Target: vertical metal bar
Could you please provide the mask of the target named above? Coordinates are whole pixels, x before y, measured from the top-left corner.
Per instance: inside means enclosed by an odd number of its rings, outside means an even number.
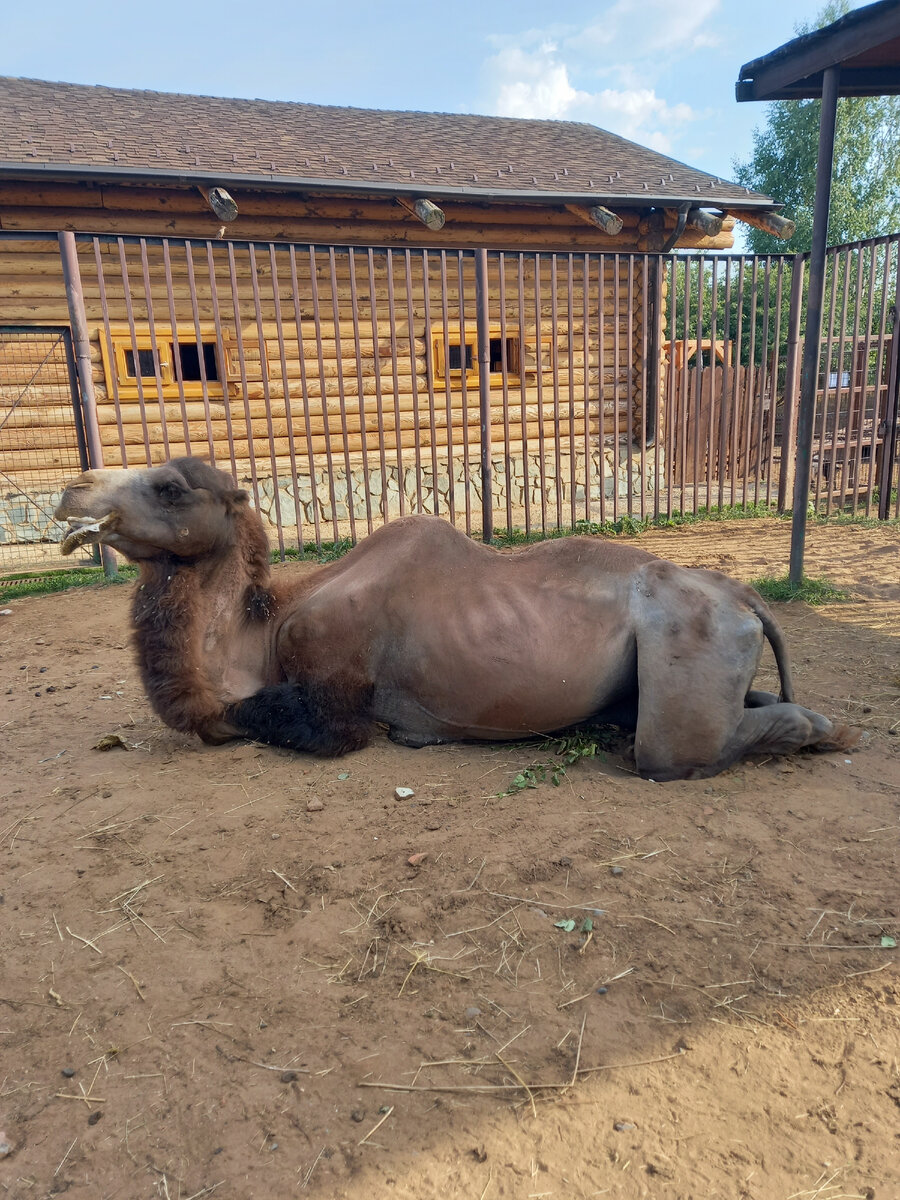
[[[77,375],[80,387],[81,407],[91,468],[103,468],[103,452],[100,434],[90,354],[90,343],[75,235],[70,231],[63,231],[58,234],[62,270],[74,346]],[[105,545],[101,547],[101,559],[106,577],[113,578],[118,575],[117,562],[113,551]]]
[[[589,276],[591,259],[589,253],[584,253],[582,261],[582,320],[583,324],[582,337],[583,369],[583,423],[585,466],[585,520],[590,523],[592,516],[591,502],[592,498],[592,454],[590,423],[591,401],[590,372],[589,309]],[[602,379],[598,387],[598,405],[600,417],[600,456],[602,460]]]
[[[732,292],[732,271],[733,261],[730,256],[725,259],[725,272],[723,302],[723,324],[722,339],[723,343],[722,380],[718,435],[718,508],[724,509],[725,482],[730,465],[729,444],[729,429],[732,404],[729,386],[729,369],[732,350],[730,315]]]
[[[706,433],[707,444],[706,503],[708,510],[713,507],[713,472],[718,469],[718,448],[716,436],[718,425],[716,418],[717,392],[716,384],[717,380],[718,363],[716,335],[717,299],[717,257],[712,257],[709,280],[710,286],[710,299],[709,303],[710,317],[709,339],[710,343],[709,384],[710,397]],[[705,288],[706,278],[705,272],[701,278],[701,288]]]
[[[795,482],[789,576],[794,586],[799,586],[803,575],[815,397],[824,292],[824,271],[828,216],[830,201],[839,74],[839,67],[831,66],[824,70],[821,102],[816,185],[806,329],[801,377],[801,392],[797,442],[797,465]]]
[[[236,262],[233,243],[229,242],[227,247],[230,288],[235,321],[235,333],[240,375],[240,387],[242,398],[248,461],[254,502],[257,512],[261,511],[253,425],[248,392],[248,379],[242,325],[239,288]],[[192,286],[191,291],[193,300],[195,329],[199,328],[199,316],[196,305],[196,293]],[[186,243],[185,248],[190,274],[192,261],[190,243]],[[210,432],[210,446],[213,462],[215,462],[212,436]],[[204,388],[204,398],[208,409],[208,397]]]
[[[694,474],[694,513],[698,511],[698,498],[700,479],[702,472],[700,458],[701,432],[701,423],[703,404],[704,365],[703,354],[704,315],[705,303],[704,287],[705,279],[705,260],[702,252],[696,261],[697,271],[697,316],[696,339],[697,348],[695,381],[696,385],[694,423],[694,460],[693,464]],[[707,444],[707,459],[709,449]]]
[[[766,389],[768,380],[768,346],[771,284],[771,256],[766,256],[763,262],[762,303],[763,315],[760,335],[759,368],[757,374],[756,403],[756,411],[754,415],[754,439],[756,446],[754,477],[754,503],[758,505],[764,454],[764,418]]]
[[[375,357],[376,368],[375,378],[376,413],[381,477],[381,499],[379,507],[383,524],[388,522],[388,478],[386,454],[383,397],[380,368],[380,355],[376,352]],[[380,343],[377,311],[374,260],[374,250],[370,247],[367,251],[367,274],[369,286],[370,317],[374,351],[380,350]]]
[[[358,289],[356,275],[355,249],[351,245],[348,249],[348,263],[356,372],[357,376],[357,390],[364,500],[367,530],[370,534],[373,530],[372,509],[372,499],[370,485],[368,455],[368,437],[366,403],[366,396],[364,390]],[[373,341],[372,357],[373,365],[373,374],[378,375],[380,368],[379,347],[377,341]],[[426,330],[428,325],[426,312]]]
[[[480,431],[480,462],[482,497],[482,541],[490,543],[493,537],[491,444],[490,363],[490,325],[487,256],[487,250],[482,248],[475,251],[475,285]]]
[[[223,333],[217,286],[215,253],[212,241],[206,240],[206,258],[219,367],[223,396],[223,406],[229,457],[233,476],[237,481],[238,473],[235,450],[227,365],[227,355]],[[182,373],[179,362],[178,371],[180,392],[183,393]],[[164,250],[168,257],[168,242],[164,242]]]
[[[614,420],[613,437],[613,489],[612,493],[613,511],[613,521],[617,523],[619,516],[620,426],[620,368],[621,364],[620,313],[621,260],[618,253],[612,255],[613,269],[613,333],[614,393],[615,399],[613,415]],[[631,403],[628,396],[626,403]]]
[[[142,237],[139,241],[139,251],[147,310],[147,315],[157,392],[157,405],[159,412],[164,453],[167,460],[171,457],[166,418],[162,369],[153,308],[152,293],[146,239]],[[172,329],[172,346],[173,358],[178,357],[175,353],[175,330]]]
[[[324,440],[324,449],[327,466],[329,502],[331,509],[331,520],[333,539],[336,543],[340,538],[337,516],[337,507],[331,439],[331,426],[326,384],[326,372],[324,363],[323,332],[319,294],[315,245],[309,245],[309,264],[316,346],[321,411],[323,420]],[[314,500],[318,491],[315,478],[313,484]]]
[[[460,349],[461,355],[462,433],[462,445],[465,516],[465,530],[467,535],[472,536],[471,473],[469,434],[470,430],[469,415],[468,381],[466,368],[468,341],[465,314],[466,310],[465,257],[462,251],[457,251],[457,276]]]
[[[118,385],[115,353],[110,330],[110,317],[106,291],[105,278],[99,239],[94,237],[93,243],[103,324],[103,334],[106,341],[108,360],[111,365],[111,377],[110,381],[118,434],[120,462],[123,468],[128,467],[128,453],[125,439]]]
[[[646,464],[648,397],[649,374],[648,369],[649,356],[647,343],[654,344],[656,339],[651,338],[649,292],[650,285],[649,260],[647,255],[642,255],[641,260],[642,329],[640,343],[640,365],[638,389],[640,400],[640,430],[639,457],[640,480],[639,503],[639,516],[642,520],[646,515],[646,505],[647,481]]]
[[[281,307],[277,257],[275,243],[270,243],[268,248],[279,360],[282,382],[285,430],[287,438],[291,477],[291,493],[293,502],[298,553],[302,551],[303,543],[303,521],[301,516],[298,492],[298,479],[289,375],[285,342],[283,317]]]
[[[894,469],[898,448],[898,420],[900,416],[900,243],[895,243],[898,261],[895,270],[895,292],[893,308],[890,359],[885,410],[885,426],[882,449],[881,470],[879,480],[879,500],[878,517],[883,520],[890,519]],[[898,495],[895,507],[895,516],[900,517],[900,481],[898,481]],[[885,291],[888,285],[888,277],[886,272]]]
[[[831,389],[830,379],[837,294],[837,270],[839,255],[833,252],[830,256],[831,262],[831,279],[828,330],[825,352],[821,402],[818,425],[818,453],[814,451],[813,456],[817,464],[811,484],[811,490],[814,494],[813,505],[818,510],[823,479],[832,468],[833,462],[825,463],[824,450],[826,439],[829,402],[829,393]],[[841,371],[839,362],[834,388],[835,398],[835,426],[840,402],[840,383]],[[830,508],[830,496],[826,501],[826,506]],[[826,288],[828,274],[826,261]]]
[[[81,400],[77,365],[71,328],[61,328],[59,333],[65,356],[69,391],[80,467],[83,472],[91,468],[86,437],[84,409]]]
[[[567,309],[566,327],[567,331],[568,381],[569,474],[570,508],[569,523],[573,528],[577,518],[576,496],[577,482],[577,471],[575,401],[574,338],[573,320],[574,316],[574,256],[570,253],[567,257],[566,299]],[[558,374],[558,355],[554,369]]]
[[[887,327],[887,306],[889,267],[891,255],[891,242],[883,244],[883,256],[881,273],[881,302],[877,335],[876,358],[873,381],[872,421],[869,445],[869,478],[866,493],[866,517],[870,518],[875,489],[878,482],[878,455],[877,451],[881,410],[881,382],[884,365],[885,347],[885,331]],[[870,284],[874,290],[874,277]]]
[[[860,382],[858,401],[858,420],[857,431],[854,436],[856,464],[853,474],[854,479],[852,508],[855,516],[859,504],[867,407],[868,403],[868,372],[875,291],[876,243],[872,241],[869,253],[869,270],[867,284],[868,301],[866,306],[865,333],[862,355],[861,371],[857,369],[860,351],[859,339],[857,339],[852,364],[854,384],[858,378]],[[870,507],[874,464],[870,457],[868,476],[867,491]],[[877,421],[877,402],[876,410],[873,414],[873,429]],[[861,271],[863,263],[861,250],[860,255],[860,265]]]
[[[455,467],[453,451],[453,415],[452,408],[451,375],[449,364],[450,338],[449,329],[449,308],[447,258],[447,251],[441,250],[440,257],[441,310],[444,355],[444,414],[446,425],[446,442],[448,485],[448,503],[451,523],[456,524],[455,483]],[[460,346],[462,375],[465,376],[465,365],[466,361],[465,346]]]
[[[606,327],[604,301],[604,288],[606,256],[602,253],[597,256],[598,266],[598,292],[597,305],[598,327],[598,395],[599,417],[598,443],[599,447],[599,496],[601,524],[605,524],[606,518],[605,476],[606,462],[605,456],[606,442],[606,402],[605,359],[605,339]],[[612,393],[615,397],[615,387]]]
[[[540,253],[534,252],[534,299],[536,334],[536,376],[538,427],[539,463],[541,506],[541,533],[546,534],[547,528],[546,440],[544,422],[542,335],[542,285]]]
[[[178,392],[182,426],[182,431],[186,455],[192,455],[191,438],[187,410],[178,335],[178,325],[176,311],[169,239],[163,239],[162,246],[164,275],[170,328],[172,333],[173,365]],[[223,389],[224,387],[224,369],[223,371]],[[226,398],[226,412],[228,407]]]
[[[304,325],[299,298],[300,294],[296,247],[292,245],[288,248],[291,273],[291,289],[294,311],[294,320],[297,338],[304,425],[307,447],[307,455],[310,490],[310,503],[317,550],[321,551],[322,539],[317,488],[316,468],[311,421],[311,400],[309,391],[304,339]],[[300,545],[301,555],[305,551],[302,541]]]
[[[419,413],[419,390],[417,360],[414,341],[414,315],[411,253],[407,248],[404,252],[404,258],[409,356],[412,388],[412,424],[413,428],[416,490],[416,512],[423,513],[423,483],[422,452]]]
[[[552,371],[553,452],[554,456],[554,473],[556,524],[557,529],[562,526],[562,490],[561,456],[562,444],[560,422],[560,395],[558,357],[556,351],[556,342],[558,335],[558,273],[557,254],[550,254],[550,308],[552,335],[553,339],[551,351]]]
[[[777,270],[774,327],[771,353],[769,363],[769,392],[768,419],[766,437],[767,444],[765,477],[766,481],[765,504],[771,508],[774,465],[775,432],[777,408],[777,394],[779,371],[783,291],[785,259],[780,255],[777,260]]]
[[[400,516],[405,515],[407,510],[404,463],[401,426],[399,373],[394,286],[393,252],[389,247],[386,252],[386,265],[388,300],[388,311],[392,370],[395,447],[397,463],[397,482]]]
[[[524,286],[524,254],[520,252],[518,256],[517,291],[520,334],[520,418],[522,441],[523,491],[525,527],[526,537],[531,535],[531,491],[530,468],[528,453],[527,405],[525,365],[524,361],[525,347],[526,312]]]
[[[757,408],[761,402],[759,398],[759,374],[756,363],[756,326],[758,303],[759,275],[759,259],[755,257],[752,262],[748,340],[748,368],[745,391],[744,450],[742,458],[742,504],[746,509],[751,469],[751,457],[753,450],[753,427]]]
[[[512,503],[513,474],[510,439],[509,382],[508,331],[506,285],[506,255],[501,251],[499,255],[499,294],[502,376],[502,411],[504,446],[504,469],[506,500],[506,531],[511,532],[513,526]],[[516,327],[519,350],[519,371],[521,372],[522,331],[520,314],[519,322]]]
[[[633,495],[634,489],[633,476],[634,420],[635,384],[634,357],[634,255],[627,255],[626,287],[627,305],[626,360],[627,386],[626,409],[626,505],[628,516],[633,517]]]
[[[262,386],[271,475],[275,520],[280,561],[285,561],[284,544],[284,532],[281,511],[278,467],[272,410],[272,400],[267,361],[259,282],[259,271],[254,243],[250,243],[248,248],[252,291],[259,349],[261,382]],[[277,308],[278,298],[276,293],[275,302]]]
[[[434,381],[435,373],[435,360],[432,333],[431,304],[431,284],[429,254],[428,249],[422,249],[422,258],[426,372],[428,399],[428,411],[432,480],[432,510],[435,516],[440,514],[440,496],[438,474],[436,411],[437,404]]]
[[[352,468],[349,444],[349,433],[343,365],[343,347],[341,333],[341,312],[339,299],[335,250],[334,246],[330,246],[328,251],[329,259],[329,273],[332,301],[332,316],[334,327],[334,337],[340,424],[345,476],[344,482],[351,541],[357,541],[352,480]],[[362,382],[360,378],[359,386],[362,391]]]
[[[198,348],[198,359],[202,396],[211,463],[216,466],[215,440],[212,426],[208,382],[204,356],[202,352],[202,336],[197,292],[193,261],[193,251],[191,242],[187,240],[184,244],[195,337]],[[246,389],[246,378],[243,372],[243,357],[242,359],[242,377]],[[235,325],[240,328],[239,319]],[[243,356],[243,349],[241,345],[241,353]]]
[[[738,474],[738,465],[742,457],[743,406],[745,399],[743,332],[744,299],[745,287],[745,260],[742,256],[739,262],[736,295],[736,321],[733,386],[732,391],[732,413],[730,454],[731,466],[731,480],[730,505],[735,506]]]
[[[857,384],[855,367],[860,339],[860,319],[863,306],[863,295],[864,262],[862,245],[855,246],[856,284],[854,306],[853,333],[850,350],[850,361],[847,416],[843,448],[841,490],[838,504],[842,510],[847,504],[848,488],[851,484],[851,475],[855,485],[859,463],[851,458],[851,451],[858,444],[861,421],[862,398]],[[855,513],[855,501],[852,507]]]
[[[685,472],[691,448],[688,444],[688,432],[690,425],[688,409],[691,398],[690,373],[688,366],[688,338],[691,322],[691,275],[694,268],[694,257],[686,253],[680,264],[684,280],[684,297],[682,301],[682,372],[680,406],[680,429],[677,434],[680,445],[680,463],[682,478],[679,485],[682,490],[682,512],[688,508],[684,500],[685,484]],[[691,512],[697,512],[697,489],[695,484],[691,502]]]
[[[119,265],[122,278],[126,314],[135,366],[135,378],[145,454],[145,463],[148,467],[153,463],[140,362],[140,353],[138,348],[131,285],[128,271],[127,258],[124,239],[120,236],[117,241],[119,256]]]
[[[676,370],[675,349],[677,338],[678,299],[677,286],[678,261],[675,256],[670,256],[667,260],[666,268],[668,276],[667,285],[667,293],[669,309],[668,365],[666,383],[666,398],[664,424],[666,445],[665,456],[666,490],[666,516],[671,519],[673,512],[673,494],[675,490],[675,448],[678,437],[678,379]]]

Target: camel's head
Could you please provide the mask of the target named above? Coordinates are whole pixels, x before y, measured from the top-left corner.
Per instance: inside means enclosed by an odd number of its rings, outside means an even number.
[[[150,469],[105,469],[88,471],[68,485],[55,512],[56,519],[67,519],[72,530],[62,544],[62,554],[69,554],[83,544],[105,543],[131,560],[143,561],[172,556],[182,559],[196,559],[225,550],[235,542],[235,517],[247,506],[248,494],[236,488],[231,478],[198,459],[184,457]]]

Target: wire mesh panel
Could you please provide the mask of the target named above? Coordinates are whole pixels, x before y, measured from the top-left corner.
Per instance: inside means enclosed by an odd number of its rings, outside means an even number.
[[[87,467],[68,329],[0,326],[0,526],[0,569],[4,573],[60,566],[64,563],[92,561],[89,551],[78,553],[70,560],[62,560],[57,547],[66,531],[52,516],[64,483]]]

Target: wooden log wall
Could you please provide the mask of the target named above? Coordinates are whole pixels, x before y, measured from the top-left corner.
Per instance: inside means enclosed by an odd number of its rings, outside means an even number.
[[[162,244],[97,241],[78,246],[105,465],[142,465],[187,452],[213,455],[219,465],[246,473],[254,461],[260,473],[306,473],[335,461],[344,465],[422,462],[445,468],[460,455],[477,460],[480,437],[479,391],[474,373],[464,383],[441,376],[434,346],[476,337],[474,260],[454,252],[336,250],[174,241]],[[603,438],[640,439],[643,396],[648,384],[648,282],[643,260],[614,256],[508,254],[488,260],[491,338],[518,339],[519,374],[491,375],[490,429],[496,454],[526,454],[564,445],[599,446]],[[0,323],[69,324],[55,239],[0,243]],[[117,380],[115,347],[146,348],[152,330],[159,350],[175,325],[181,343],[214,342],[219,381],[184,385]],[[22,423],[2,435],[10,449],[26,449],[29,433]]]

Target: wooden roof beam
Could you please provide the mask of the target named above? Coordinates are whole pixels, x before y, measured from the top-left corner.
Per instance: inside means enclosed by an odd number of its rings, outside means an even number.
[[[622,218],[604,206],[596,205],[584,207],[567,203],[565,210],[583,221],[596,227],[609,236],[614,237],[620,233],[624,223]]]
[[[729,209],[730,215],[743,222],[766,233],[783,240],[788,240],[794,236],[795,230],[795,222],[774,212],[757,212],[749,210],[741,210]]]
[[[443,228],[446,218],[443,210],[427,198],[420,198],[413,201],[397,196],[396,201],[399,205],[419,220],[432,232],[436,232]]]
[[[723,217],[699,208],[692,208],[687,215],[687,226],[699,231],[708,237],[716,237],[721,233],[723,226]]]

